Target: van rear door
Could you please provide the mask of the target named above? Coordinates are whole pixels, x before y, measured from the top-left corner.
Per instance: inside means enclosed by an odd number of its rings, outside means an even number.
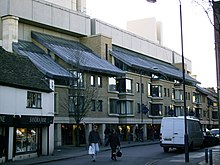
[[[162,136],[161,143],[164,144],[173,144],[173,128],[174,124],[173,123],[173,119],[171,118],[164,118],[162,119],[161,132]]]
[[[182,145],[184,144],[184,135],[183,137],[184,133],[184,120],[183,120],[179,118],[175,119],[173,119],[173,144]]]

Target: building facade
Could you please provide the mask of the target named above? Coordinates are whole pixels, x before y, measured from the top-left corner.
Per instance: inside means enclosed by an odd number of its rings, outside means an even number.
[[[184,115],[183,104],[183,90],[181,64],[181,55],[163,46],[124,30],[118,28],[96,19],[92,19],[81,11],[86,1],[65,1],[64,6],[58,0],[54,1],[31,0],[0,0],[0,41],[2,47],[9,52],[13,52],[19,55],[28,57],[31,61],[46,78],[54,80],[54,94],[52,104],[49,100],[45,100],[45,106],[50,105],[54,108],[50,112],[54,118],[53,120],[54,132],[49,132],[50,136],[54,138],[54,146],[81,144],[86,144],[89,131],[91,130],[93,124],[97,124],[103,141],[106,138],[104,133],[106,128],[112,129],[113,128],[117,129],[120,134],[120,139],[124,141],[137,140],[142,140],[159,138],[160,123],[163,116],[180,116]],[[188,115],[194,116],[200,119],[204,128],[211,127],[216,124],[212,117],[214,111],[218,111],[216,105],[216,95],[203,89],[198,86],[199,82],[191,76],[191,61],[185,58],[186,78],[186,91],[185,96]],[[135,132],[136,127],[140,132],[137,139]],[[34,114],[35,112],[29,111]]]

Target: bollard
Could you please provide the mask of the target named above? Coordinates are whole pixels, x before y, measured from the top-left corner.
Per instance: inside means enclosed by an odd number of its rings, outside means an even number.
[[[209,165],[213,165],[212,154],[212,149],[210,149],[209,152],[209,161],[210,161]]]
[[[208,163],[208,149],[205,149],[205,162]]]

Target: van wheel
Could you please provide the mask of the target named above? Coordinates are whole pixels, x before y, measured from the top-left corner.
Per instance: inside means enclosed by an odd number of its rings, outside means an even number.
[[[164,152],[167,152],[165,153],[169,152],[169,147],[163,147]]]

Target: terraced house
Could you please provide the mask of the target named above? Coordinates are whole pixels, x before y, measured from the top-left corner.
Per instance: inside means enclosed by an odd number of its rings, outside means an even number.
[[[121,141],[136,140],[135,133],[135,128],[140,128],[142,140],[154,138],[159,138],[159,129],[162,116],[183,116],[183,92],[181,62],[181,55],[157,43],[116,27],[97,19],[92,19],[83,12],[86,6],[86,0],[18,0],[0,0],[0,41],[1,47],[7,51],[29,59],[41,73],[44,81],[53,80],[53,99],[43,101],[41,108],[31,107],[38,110],[28,112],[29,116],[35,116],[37,111],[44,114],[47,106],[53,104],[46,116],[52,117],[53,121],[48,128],[43,131],[47,132],[45,141],[38,141],[39,146],[42,146],[42,150],[23,150],[18,153],[16,140],[18,136],[23,136],[24,132],[16,132],[20,126],[5,125],[0,122],[0,134],[9,137],[14,136],[12,143],[0,148],[1,152],[8,147],[7,151],[0,155],[1,160],[14,160],[18,157],[21,159],[37,153],[41,155],[48,155],[53,153],[47,149],[62,145],[86,144],[89,132],[94,124],[98,125],[99,131],[104,142],[104,132],[106,128],[116,128],[120,134]],[[191,115],[197,117],[201,120],[204,128],[217,124],[212,117],[217,108],[215,104],[217,96],[211,92],[198,86],[199,82],[191,75],[191,63],[190,59],[185,59],[186,95],[187,112]],[[4,111],[0,105],[0,115],[8,115],[8,111]],[[31,129],[32,125],[24,125],[23,129]],[[37,137],[41,137],[40,132],[35,132]],[[22,111],[20,111],[21,115],[27,115]],[[15,132],[11,136],[10,132]],[[44,100],[44,94],[41,99]]]

